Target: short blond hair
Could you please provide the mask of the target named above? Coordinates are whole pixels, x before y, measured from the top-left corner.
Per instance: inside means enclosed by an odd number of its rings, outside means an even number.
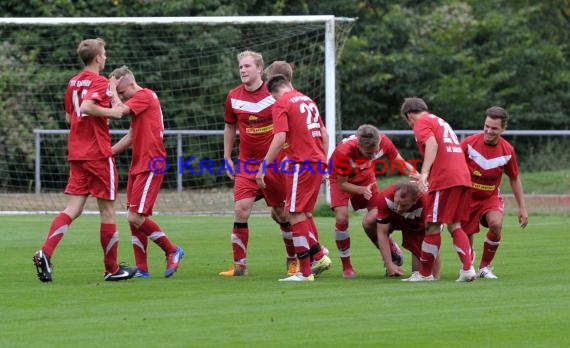
[[[264,64],[263,57],[260,53],[248,50],[241,52],[237,54],[237,58],[238,64],[241,59],[245,57],[250,56],[254,59],[255,64],[262,69],[264,68]]]
[[[102,54],[105,46],[105,41],[99,37],[95,39],[88,39],[81,41],[77,48],[77,52],[79,56],[85,65],[89,64],[94,60],[97,55]]]

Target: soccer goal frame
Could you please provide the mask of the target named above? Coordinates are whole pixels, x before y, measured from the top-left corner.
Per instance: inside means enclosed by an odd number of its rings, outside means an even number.
[[[331,154],[339,137],[341,128],[340,103],[336,72],[337,62],[355,19],[336,17],[332,15],[313,16],[174,17],[84,17],[0,18],[0,30],[5,39],[5,68],[11,71],[8,88],[0,90],[11,103],[1,119],[6,119],[6,129],[24,129],[19,137],[15,131],[0,144],[0,148],[11,148],[11,155],[0,156],[0,163],[7,163],[0,173],[5,179],[0,182],[0,193],[18,204],[6,203],[0,210],[19,211],[47,211],[49,207],[62,205],[61,190],[65,173],[64,163],[65,141],[68,131],[61,120],[59,107],[62,82],[74,73],[80,62],[72,53],[77,41],[85,38],[101,37],[108,41],[109,63],[115,65],[126,64],[141,76],[144,85],[157,91],[170,119],[165,125],[168,136],[165,140],[170,163],[191,156],[219,161],[220,140],[223,135],[220,119],[211,117],[224,113],[220,85],[231,88],[232,79],[236,77],[233,62],[236,52],[251,49],[263,54],[267,64],[274,60],[285,60],[294,65],[295,86],[318,102],[330,139],[327,151]],[[164,204],[173,209],[187,209],[182,213],[196,209],[210,209],[210,205],[188,206],[186,202],[202,199],[203,193],[207,194],[215,211],[230,205],[229,199],[230,179],[216,175],[192,175],[171,170],[165,179],[166,191],[175,198],[164,199]],[[136,34],[132,51],[140,50],[141,42],[148,42],[150,59],[129,56],[130,44],[125,35]],[[112,141],[124,133],[128,120],[113,121],[111,132]],[[127,166],[128,154],[121,154],[116,160],[122,176]],[[216,45],[220,46],[220,54],[213,60]],[[202,94],[196,86],[205,86]],[[172,81],[171,88],[161,88]],[[176,60],[176,64],[168,65],[169,60]],[[161,30],[171,36],[160,36]],[[21,30],[21,36],[11,36]],[[25,62],[29,54],[31,65]],[[54,69],[60,61],[61,69]],[[212,75],[200,75],[212,71]],[[119,197],[120,204],[125,197]]]
[[[329,139],[336,139],[337,128],[336,123],[336,78],[337,52],[335,30],[335,21],[354,22],[355,18],[337,17],[330,15],[306,15],[302,16],[245,16],[225,17],[221,16],[205,17],[57,17],[35,18],[0,18],[0,24],[29,25],[93,24],[201,24],[205,25],[236,24],[261,24],[268,23],[275,24],[281,23],[285,24],[304,23],[322,23],[325,27],[325,113],[325,122]],[[333,152],[336,142],[329,141],[328,154]]]

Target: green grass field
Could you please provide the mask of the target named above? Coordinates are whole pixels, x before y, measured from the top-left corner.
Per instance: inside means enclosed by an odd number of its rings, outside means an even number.
[[[185,247],[186,255],[178,272],[170,279],[163,278],[163,256],[157,246],[149,245],[151,278],[112,283],[102,281],[102,254],[99,243],[97,217],[85,216],[75,221],[54,255],[54,283],[45,284],[38,281],[31,258],[41,244],[52,216],[0,216],[3,231],[0,235],[1,283],[0,347],[339,347],[344,346],[365,347],[559,347],[569,345],[570,305],[568,216],[531,216],[529,228],[522,230],[516,225],[515,216],[507,216],[502,245],[494,263],[499,280],[478,280],[473,283],[456,283],[459,262],[446,232],[442,242],[443,278],[438,282],[410,284],[384,277],[379,255],[359,228],[357,217],[352,218],[352,260],[359,277],[351,280],[343,279],[332,230],[334,219],[318,218],[322,243],[331,249],[333,267],[313,283],[281,283],[276,280],[285,274],[282,241],[274,223],[267,217],[253,217],[250,223],[249,277],[222,279],[217,274],[232,263],[229,236],[232,217],[156,216],[157,220],[173,241]],[[133,263],[129,232],[125,217],[119,217],[121,237],[120,260]],[[481,254],[482,235],[477,235],[477,253]],[[409,253],[405,263],[409,270]]]

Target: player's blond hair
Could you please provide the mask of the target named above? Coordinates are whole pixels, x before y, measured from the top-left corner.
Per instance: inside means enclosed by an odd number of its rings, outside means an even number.
[[[268,81],[272,76],[279,75],[279,74],[285,76],[290,82],[292,79],[293,70],[292,65],[285,61],[275,61],[269,65],[265,70],[264,73]]]
[[[241,52],[237,54],[237,59],[238,63],[243,58],[249,56],[253,58],[255,63],[257,67],[263,69],[264,65],[263,57],[260,53],[248,50]]]
[[[88,39],[81,41],[77,49],[77,53],[85,65],[90,64],[94,60],[97,55],[102,54],[105,46],[105,41],[99,37],[95,39]]]
[[[130,69],[125,65],[113,70],[109,75],[109,77],[110,77],[120,78],[126,76],[132,76],[134,79],[134,75]]]
[[[356,136],[358,140],[359,145],[365,148],[377,147],[379,143],[379,138],[380,132],[375,126],[367,124],[363,124],[358,128],[356,132]]]

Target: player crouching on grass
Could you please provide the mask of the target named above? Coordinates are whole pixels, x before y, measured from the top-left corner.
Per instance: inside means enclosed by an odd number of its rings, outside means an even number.
[[[163,116],[159,100],[155,92],[147,88],[143,88],[138,85],[133,74],[126,65],[114,70],[110,75],[111,103],[113,108],[100,111],[116,117],[131,116],[131,125],[127,134],[112,147],[114,156],[128,149],[132,144],[132,157],[127,186],[127,197],[128,219],[132,236],[132,242],[137,269],[135,277],[148,278],[149,274],[147,260],[147,244],[149,238],[165,252],[166,258],[166,269],[164,273],[164,277],[171,277],[177,270],[181,259],[184,255],[184,250],[172,243],[157,223],[151,220],[152,211],[164,177],[164,171],[152,171],[149,165],[153,158],[166,158],[166,153],[163,143]]]
[[[391,233],[396,230],[402,231],[402,246],[411,252],[412,256],[412,273],[420,271],[420,258],[425,229],[426,198],[424,193],[420,192],[417,183],[413,182],[403,182],[391,185],[382,190],[378,201],[377,214],[377,237],[386,269],[386,275],[392,277],[398,277],[404,275],[404,271],[399,265],[395,263],[388,243]],[[438,254],[434,261],[433,269],[432,273],[435,280],[440,278],[440,256]]]

